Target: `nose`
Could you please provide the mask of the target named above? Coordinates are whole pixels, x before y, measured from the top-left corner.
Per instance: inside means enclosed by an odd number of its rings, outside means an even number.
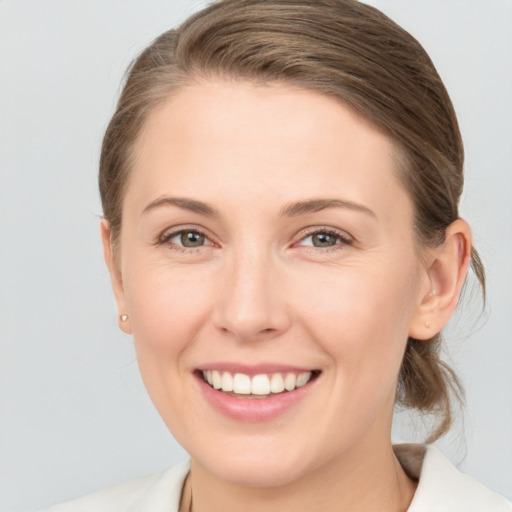
[[[216,302],[214,321],[217,328],[240,341],[248,342],[274,338],[285,332],[290,327],[290,317],[286,302],[285,292],[282,286],[283,274],[280,270],[275,257],[263,250],[246,250],[242,254],[234,255],[227,261],[220,278],[220,287]]]

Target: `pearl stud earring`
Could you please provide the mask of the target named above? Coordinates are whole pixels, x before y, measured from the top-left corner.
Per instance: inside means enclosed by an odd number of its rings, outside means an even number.
[[[123,323],[124,322],[128,319],[128,315],[124,314],[120,315],[120,319]]]

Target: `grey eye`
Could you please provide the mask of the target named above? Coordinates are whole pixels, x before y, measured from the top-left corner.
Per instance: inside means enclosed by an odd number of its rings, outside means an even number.
[[[182,231],[173,238],[178,238],[181,245],[185,247],[199,247],[205,245],[205,235],[196,231]]]
[[[306,238],[311,238],[311,245],[315,247],[330,247],[335,245],[339,243],[339,236],[334,235],[326,232],[319,232],[313,234]]]

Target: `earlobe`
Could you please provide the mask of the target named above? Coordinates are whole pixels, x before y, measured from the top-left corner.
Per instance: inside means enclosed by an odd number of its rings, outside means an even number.
[[[104,258],[110,274],[112,286],[118,310],[118,324],[121,330],[127,334],[131,334],[131,329],[125,301],[122,275],[120,267],[115,255],[109,225],[107,219],[102,219],[100,225],[100,229],[103,247]]]
[[[455,310],[468,269],[470,263],[472,240],[471,229],[465,221],[458,219],[447,228],[444,242],[435,248],[430,256],[427,271],[427,292],[423,294],[411,324],[409,336],[415,339],[429,339],[436,335],[445,327]]]

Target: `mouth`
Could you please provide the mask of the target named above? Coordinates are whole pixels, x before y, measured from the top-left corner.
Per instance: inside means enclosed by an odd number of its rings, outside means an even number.
[[[233,397],[247,399],[263,399],[285,394],[305,386],[318,377],[321,372],[317,370],[298,372],[286,372],[264,373],[257,374],[252,376],[244,373],[234,373],[227,371],[207,369],[209,370],[197,370],[196,372],[200,378],[214,390],[218,391]]]

